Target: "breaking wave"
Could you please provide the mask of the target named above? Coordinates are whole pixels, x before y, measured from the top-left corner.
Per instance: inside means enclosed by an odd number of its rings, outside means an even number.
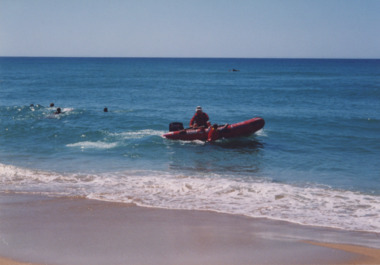
[[[286,221],[306,225],[329,227],[357,231],[364,231],[380,233],[380,197],[349,191],[334,190],[327,187],[300,187],[266,181],[249,181],[216,174],[189,176],[161,171],[143,170],[136,170],[98,174],[67,174],[23,168],[8,165],[0,164],[0,183],[3,191],[40,192],[52,195],[83,196],[92,199],[120,202],[132,203],[142,206],[175,209],[206,210]]]

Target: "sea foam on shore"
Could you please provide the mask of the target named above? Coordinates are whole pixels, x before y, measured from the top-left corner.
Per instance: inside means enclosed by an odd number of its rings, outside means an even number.
[[[221,178],[218,174],[206,173],[196,176],[175,175],[160,171],[140,170],[91,174],[70,173],[64,174],[55,172],[16,167],[8,165],[0,164],[1,184],[4,189],[10,191],[35,192],[53,195],[80,196],[88,198],[116,202],[134,203],[141,206],[171,209],[205,210],[256,217],[262,217],[307,225],[337,228],[346,230],[371,232],[380,233],[380,200],[378,196],[373,196],[356,192],[335,190],[328,187],[319,187],[315,186],[301,187],[261,180],[255,181],[242,180],[233,176]]]

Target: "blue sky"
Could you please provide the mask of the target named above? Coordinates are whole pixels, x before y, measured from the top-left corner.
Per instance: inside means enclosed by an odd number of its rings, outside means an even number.
[[[248,0],[0,0],[0,56],[82,56],[105,57],[233,57],[256,58],[380,58],[380,0],[268,0],[264,1]]]

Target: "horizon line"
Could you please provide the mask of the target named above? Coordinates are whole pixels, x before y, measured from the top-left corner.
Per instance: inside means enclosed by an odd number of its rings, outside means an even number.
[[[174,57],[170,56],[166,57],[156,56],[18,56],[10,55],[4,56],[0,55],[0,58],[81,58],[86,59],[84,58],[103,59],[289,59],[296,59],[303,60],[301,59],[310,60],[379,60],[380,58],[376,58],[356,57],[358,58],[352,57],[347,58],[337,57]]]

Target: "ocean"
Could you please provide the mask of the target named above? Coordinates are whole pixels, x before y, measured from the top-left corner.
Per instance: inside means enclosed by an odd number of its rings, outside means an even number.
[[[42,58],[0,57],[0,191],[55,196],[69,196],[136,204],[141,206],[174,209],[205,210],[279,220],[306,225],[337,228],[345,230],[380,233],[380,60],[332,59],[211,59],[203,58]],[[173,141],[162,137],[171,122],[183,122],[186,128],[197,106],[202,106],[212,123],[230,124],[258,117],[265,119],[265,127],[250,137],[219,140],[213,143],[198,141]],[[59,106],[63,112],[59,115],[53,114]]]

